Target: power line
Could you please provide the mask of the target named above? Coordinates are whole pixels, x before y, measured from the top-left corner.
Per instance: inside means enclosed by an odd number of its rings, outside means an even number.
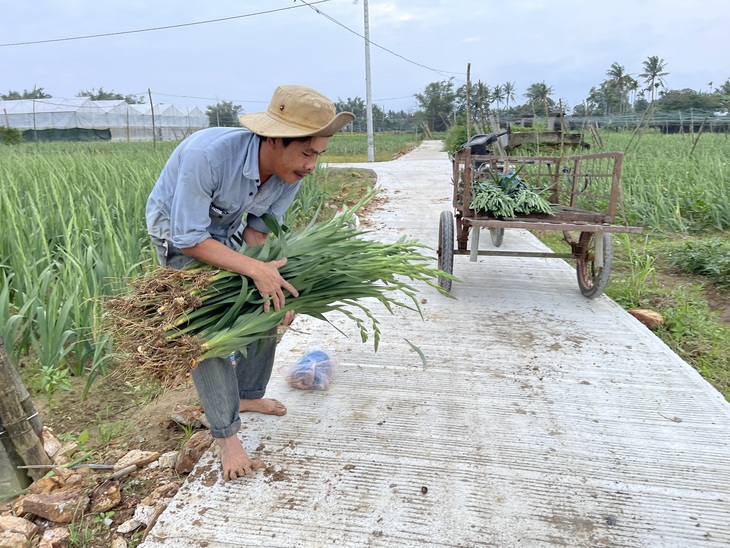
[[[153,92],[154,96],[159,96],[174,97],[190,99],[197,99],[209,101],[217,101],[226,100],[226,99],[207,97],[191,96],[174,94],[170,94],[158,92]],[[269,104],[269,100],[265,101],[259,100],[252,100],[248,99],[244,100],[238,99],[230,99],[229,102],[234,103],[250,103]],[[133,95],[139,95],[138,93]]]
[[[368,43],[385,51],[407,62],[428,70],[445,77],[449,74],[463,75],[465,73],[459,72],[453,72],[435,69],[407,58],[370,40],[367,40]],[[316,12],[342,28],[364,40],[366,40],[364,36],[353,30],[334,18],[313,6],[318,2],[308,3],[304,0],[299,0],[303,4],[309,7]]]
[[[303,7],[298,5],[252,13],[222,18],[208,20],[195,22],[133,30],[89,35],[63,38],[32,41],[11,43],[0,44],[1,47],[19,46],[61,42],[122,35],[149,32],[207,24],[233,20],[278,12]],[[331,0],[318,0],[312,3],[317,4],[330,1]]]
[[[412,95],[397,97],[393,97],[385,98],[375,99],[376,102],[381,101],[385,101],[396,100],[413,98],[415,94],[410,94]]]
[[[194,96],[156,92],[152,91],[154,96],[172,97],[186,99],[193,99],[218,102],[225,101],[237,104],[257,104],[268,105],[271,100],[234,99],[225,99],[218,97],[208,97]],[[396,100],[407,99],[411,99],[415,96],[412,94],[407,96],[382,98],[374,99],[373,102],[375,103]],[[146,91],[142,93],[130,93],[135,96],[147,94]]]

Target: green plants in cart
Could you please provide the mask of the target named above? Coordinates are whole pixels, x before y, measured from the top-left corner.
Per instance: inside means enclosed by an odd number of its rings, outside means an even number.
[[[551,204],[537,191],[531,188],[519,178],[517,173],[513,170],[506,174],[489,172],[490,177],[474,181],[472,189],[470,208],[481,213],[497,218],[513,218],[517,214],[553,214]]]

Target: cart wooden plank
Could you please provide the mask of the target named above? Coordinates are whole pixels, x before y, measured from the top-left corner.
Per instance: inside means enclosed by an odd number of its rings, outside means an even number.
[[[513,228],[529,230],[545,230],[568,231],[592,232],[601,233],[642,233],[643,227],[581,222],[565,222],[556,220],[552,221],[548,219],[483,219],[461,218],[464,222],[472,227],[487,228]]]

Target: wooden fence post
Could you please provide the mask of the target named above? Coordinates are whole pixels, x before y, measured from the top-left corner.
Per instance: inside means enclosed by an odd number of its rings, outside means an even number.
[[[22,385],[17,372],[11,361],[4,344],[0,338],[0,421],[6,434],[12,442],[15,451],[25,465],[40,465],[53,464],[43,448],[42,443],[35,429],[40,424],[34,411],[30,417],[26,409],[33,410],[29,397],[21,399],[22,395],[18,393],[18,387]],[[34,479],[40,479],[48,470],[31,469],[28,474]],[[25,399],[26,405],[22,405]]]
[[[17,468],[24,463],[17,454],[12,443],[7,433],[0,422],[0,496],[7,495],[20,492],[29,485],[30,480],[26,472]]]

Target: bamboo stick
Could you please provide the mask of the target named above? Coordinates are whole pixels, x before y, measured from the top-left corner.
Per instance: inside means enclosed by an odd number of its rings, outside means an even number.
[[[706,123],[708,119],[708,116],[705,116],[697,134],[690,152],[690,157],[694,151],[700,137],[703,132]]]

